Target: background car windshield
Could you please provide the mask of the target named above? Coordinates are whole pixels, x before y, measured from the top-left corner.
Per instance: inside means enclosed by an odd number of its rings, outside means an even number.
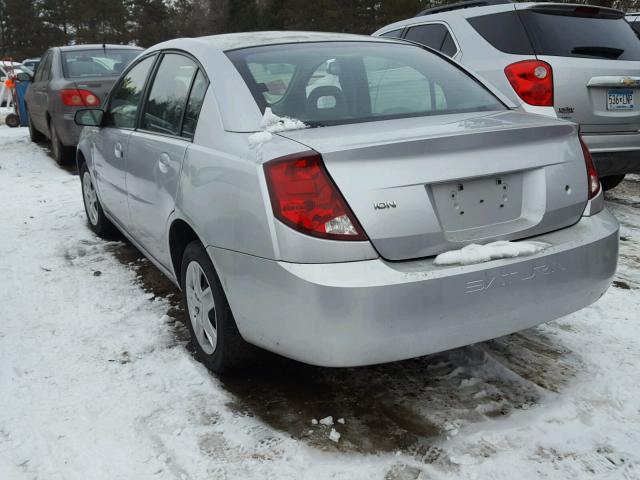
[[[123,69],[141,52],[137,50],[111,49],[98,49],[94,50],[77,50],[62,52],[63,69],[65,78],[79,78],[105,76],[119,76]]]
[[[329,125],[408,117],[468,112],[501,110],[505,108],[492,93],[463,71],[439,56],[412,45],[365,42],[326,42],[267,46],[236,50],[227,53],[247,84],[261,110],[270,107],[277,115],[297,118],[312,126]]]

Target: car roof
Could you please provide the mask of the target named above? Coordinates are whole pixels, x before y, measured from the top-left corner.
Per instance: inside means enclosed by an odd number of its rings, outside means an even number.
[[[200,37],[191,39],[210,47],[225,51],[258,46],[296,43],[319,42],[355,41],[366,42],[378,42],[383,41],[391,43],[398,43],[398,41],[393,39],[386,39],[374,38],[365,35],[319,32],[291,31],[263,31],[259,32],[234,33]]]
[[[67,51],[77,51],[88,50],[103,49],[103,47],[107,49],[118,49],[143,50],[143,48],[135,46],[128,45],[110,44],[84,44],[80,45],[59,46],[60,51],[66,52]]]
[[[539,6],[544,7],[562,6],[563,8],[576,7],[591,7],[614,12],[621,12],[613,8],[584,4],[565,3],[555,2],[517,2],[501,3],[487,2],[492,4],[471,5],[465,8],[456,8],[456,9],[431,13],[425,13],[421,12],[416,16],[387,25],[381,28],[372,35],[376,35],[412,25],[427,23],[431,21],[446,20],[453,17],[469,18],[483,15],[516,10],[514,9],[523,10]],[[464,5],[464,2],[454,5]],[[473,3],[483,3],[481,2],[470,2]]]

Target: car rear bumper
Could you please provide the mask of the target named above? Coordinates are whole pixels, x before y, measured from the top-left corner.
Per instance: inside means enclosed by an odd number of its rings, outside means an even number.
[[[581,135],[592,154],[597,169],[600,176],[604,176],[631,173],[640,173],[640,132],[626,133],[586,134]]]
[[[56,123],[56,130],[60,140],[64,146],[77,146],[82,127],[77,125],[74,120],[74,112],[56,115],[54,120]]]
[[[240,332],[247,341],[279,354],[311,364],[335,367],[356,366],[401,360],[446,350],[501,336],[547,322],[585,307],[598,299],[608,288],[616,269],[618,249],[618,222],[607,210],[592,216],[583,218],[574,226],[538,237],[552,246],[537,255],[464,266],[436,267],[431,259],[402,262],[387,262],[381,259],[333,264],[297,264],[273,261],[213,247],[207,248],[223,280],[226,292]]]

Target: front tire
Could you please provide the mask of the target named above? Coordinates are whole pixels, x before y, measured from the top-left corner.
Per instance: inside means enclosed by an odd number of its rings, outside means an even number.
[[[202,243],[194,240],[186,247],[181,264],[181,283],[184,305],[189,317],[188,326],[198,359],[211,371],[218,374],[230,373],[238,370],[247,364],[254,348],[243,340],[239,332],[218,276],[212,263]]]
[[[600,178],[601,184],[605,191],[613,189],[617,186],[624,180],[625,176],[624,173],[620,175],[615,175],[607,176]]]
[[[88,224],[92,231],[101,237],[107,237],[114,233],[115,227],[105,215],[97,195],[94,184],[86,163],[85,161],[81,166],[80,171],[80,175],[83,199]]]

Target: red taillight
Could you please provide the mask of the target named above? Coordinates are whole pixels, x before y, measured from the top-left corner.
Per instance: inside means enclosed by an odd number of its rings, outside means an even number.
[[[526,60],[508,65],[505,69],[505,73],[511,85],[520,98],[525,102],[531,105],[538,106],[553,106],[553,79],[552,68],[548,63],[537,60]]]
[[[600,189],[600,183],[598,174],[596,169],[591,155],[588,148],[580,136],[579,138],[582,149],[585,161],[587,171],[588,181],[588,199],[592,199],[599,193]]]
[[[82,107],[94,107],[100,105],[100,99],[92,91],[81,89],[66,89],[60,90],[60,94],[63,104],[67,106]]]
[[[264,166],[273,212],[276,218],[293,228],[303,233],[322,238],[342,240],[366,240],[367,237],[340,193],[326,171],[321,157],[318,153],[311,151],[300,154],[292,155],[268,162]]]

